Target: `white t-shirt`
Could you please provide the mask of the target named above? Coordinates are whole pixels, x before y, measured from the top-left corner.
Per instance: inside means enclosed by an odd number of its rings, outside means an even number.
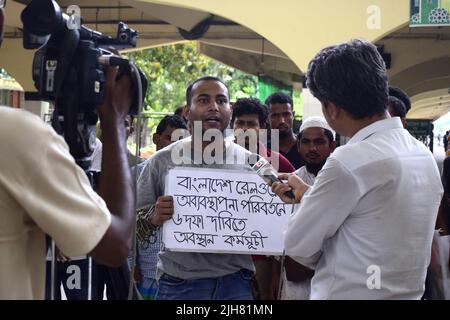
[[[298,176],[307,184],[311,186],[314,184],[314,181],[316,177],[317,176],[312,173],[311,173],[307,170],[306,166],[307,165],[303,166],[294,172],[297,176]]]
[[[96,246],[110,225],[111,217],[104,201],[93,191],[85,174],[75,163],[64,140],[55,133],[51,127],[45,124],[37,117],[25,111],[20,111],[0,106],[0,167],[0,265],[0,299],[44,299],[45,276],[45,233],[49,234],[63,253],[67,256],[78,256],[87,254]]]
[[[403,127],[399,118],[389,118],[372,124],[359,131],[346,145],[336,149],[319,173],[312,188],[308,190],[290,221],[285,239],[286,253],[300,263],[315,269],[311,290],[311,299],[420,299],[423,293],[426,273],[430,260],[431,246],[437,212],[443,194],[443,190],[437,166],[432,154],[424,145],[412,137]]]

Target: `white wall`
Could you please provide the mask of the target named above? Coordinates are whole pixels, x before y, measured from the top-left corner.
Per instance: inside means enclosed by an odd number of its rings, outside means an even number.
[[[303,88],[301,93],[303,108],[303,119],[307,119],[308,117],[315,116],[323,116],[322,109],[320,101],[315,98],[310,92],[308,88]]]

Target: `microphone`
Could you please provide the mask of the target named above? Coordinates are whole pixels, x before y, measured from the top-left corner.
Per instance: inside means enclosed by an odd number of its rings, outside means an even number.
[[[252,170],[254,170],[266,183],[273,182],[271,183],[278,182],[282,182],[278,177],[278,173],[268,161],[264,158],[258,155],[254,154],[252,156],[257,158],[257,160],[259,156],[259,160],[252,166]],[[296,199],[292,191],[287,191],[284,195],[292,199]]]

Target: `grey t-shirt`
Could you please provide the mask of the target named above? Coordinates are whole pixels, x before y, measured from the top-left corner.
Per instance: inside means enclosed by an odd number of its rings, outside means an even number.
[[[154,154],[147,162],[138,180],[137,195],[137,209],[145,208],[155,204],[158,197],[164,195],[166,176],[169,170],[178,167],[214,168],[251,171],[251,166],[243,163],[250,153],[245,149],[230,141],[226,141],[226,145],[223,164],[197,164],[193,163],[195,158],[194,152],[190,151],[191,141],[191,137],[178,141]],[[235,254],[200,253],[167,251],[163,248],[159,255],[157,278],[163,272],[175,277],[183,279],[196,279],[221,276],[233,273],[243,269],[254,271],[254,265],[250,255]],[[183,160],[183,164],[178,164]]]

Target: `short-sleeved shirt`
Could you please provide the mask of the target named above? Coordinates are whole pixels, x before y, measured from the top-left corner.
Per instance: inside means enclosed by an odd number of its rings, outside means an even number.
[[[46,241],[44,234],[48,234],[55,240],[56,244],[66,256],[80,256],[89,253],[99,242],[110,225],[111,216],[103,200],[93,191],[83,170],[76,165],[68,150],[67,144],[54,131],[51,127],[45,124],[37,117],[28,112],[15,110],[5,107],[0,107],[0,145],[2,151],[0,155],[0,234],[0,299],[44,299]]]
[[[165,181],[169,170],[176,167],[216,168],[234,170],[240,170],[251,171],[250,165],[236,164],[237,159],[241,160],[251,154],[246,150],[233,142],[227,140],[224,154],[226,159],[224,164],[187,164],[196,158],[193,151],[192,158],[185,155],[180,158],[177,157],[187,150],[191,150],[191,137],[178,141],[155,153],[146,163],[145,167],[139,177],[137,190],[138,194],[137,209],[149,207],[155,204],[158,197],[165,195]],[[185,279],[199,279],[213,277],[218,277],[233,273],[243,269],[254,271],[254,266],[250,255],[236,254],[199,253],[185,252],[177,252],[162,250],[159,254],[157,277],[162,273],[166,273],[174,277]],[[180,159],[183,158],[187,163],[176,164]]]

